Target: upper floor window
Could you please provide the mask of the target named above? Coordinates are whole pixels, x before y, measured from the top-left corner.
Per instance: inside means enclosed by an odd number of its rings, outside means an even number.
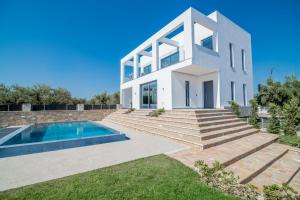
[[[202,40],[201,41],[201,45],[206,48],[213,50],[213,41],[212,36],[210,36]]]
[[[179,53],[178,51],[166,57],[161,59],[161,68],[164,68],[171,65],[175,64],[179,62]]]
[[[145,75],[151,73],[151,65],[148,65],[144,67],[144,74],[142,75]]]
[[[229,43],[230,58],[230,65],[233,69],[234,67],[234,59],[233,44],[231,43]]]
[[[241,51],[242,56],[241,54],[242,58],[242,67],[243,71],[246,71],[246,67],[245,58],[246,54],[245,56],[245,51],[243,48]]]

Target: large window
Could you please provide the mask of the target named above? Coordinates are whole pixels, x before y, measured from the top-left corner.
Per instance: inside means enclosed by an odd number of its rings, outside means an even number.
[[[157,83],[158,82],[155,81],[151,82],[144,84],[140,86],[141,88],[141,108],[156,108],[157,106]]]
[[[242,70],[245,71],[246,71],[246,67],[245,58],[245,51],[243,48],[241,51],[242,56],[241,54],[242,58]]]
[[[185,81],[185,87],[186,101],[186,107],[189,107],[190,105],[190,85],[189,81]]]
[[[164,68],[171,65],[175,64],[179,62],[179,53],[178,51],[166,57],[161,59],[161,68]]]
[[[247,92],[246,88],[246,84],[243,84],[243,100],[244,106],[247,106],[247,97],[246,90]]]
[[[229,43],[229,47],[230,57],[230,65],[233,69],[234,67],[234,59],[233,44],[231,43]]]
[[[235,101],[235,84],[232,80],[231,82],[231,100],[234,101]]]
[[[209,49],[213,50],[213,41],[212,36],[210,36],[206,38],[201,41],[202,46]]]

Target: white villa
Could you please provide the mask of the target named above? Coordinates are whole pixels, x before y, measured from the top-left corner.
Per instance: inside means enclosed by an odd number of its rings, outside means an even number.
[[[138,109],[149,108],[163,108],[167,109],[182,108],[223,108],[228,105],[228,101],[233,100],[242,106],[247,106],[249,100],[253,97],[252,70],[251,38],[250,34],[217,11],[206,16],[193,8],[190,8],[184,12],[152,36],[123,58],[121,60],[121,70],[120,97],[122,108],[134,108]]]

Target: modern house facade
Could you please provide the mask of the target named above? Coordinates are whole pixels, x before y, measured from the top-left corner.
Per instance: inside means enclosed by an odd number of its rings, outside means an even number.
[[[251,35],[223,15],[216,11],[207,16],[192,8],[190,8],[184,12],[148,39],[127,55],[121,59],[120,96],[120,101],[123,108],[149,109],[162,108],[168,109],[183,108],[222,108],[228,106],[228,101],[233,100],[242,106],[247,106],[249,100],[253,97],[251,39]]]

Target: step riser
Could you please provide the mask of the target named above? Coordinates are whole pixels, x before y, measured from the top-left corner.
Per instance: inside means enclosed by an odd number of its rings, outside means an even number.
[[[132,128],[136,129],[140,129],[136,127],[141,127],[141,129],[149,132],[154,131],[158,132],[162,135],[166,135],[170,137],[174,137],[185,140],[193,142],[200,142],[200,137],[196,137],[196,136],[182,134],[178,133],[163,129],[161,129],[157,127],[151,127],[143,126],[138,123],[133,123],[129,121],[123,120],[115,120],[110,122],[114,123],[113,122],[115,121],[118,122],[122,124],[126,124]]]
[[[170,120],[175,121],[181,123],[179,122],[183,122],[190,123],[188,122],[192,123],[195,123],[200,122],[195,118],[196,119],[184,118],[179,118],[167,117],[162,115],[157,118],[159,118],[167,120]]]
[[[248,183],[258,175],[270,166],[276,161],[278,160],[288,152],[288,149],[285,150],[287,151],[285,151],[281,154],[279,155],[275,158],[269,162],[264,165],[264,166],[248,176],[241,180],[240,181],[241,184],[246,184]]]
[[[219,137],[226,135],[232,134],[247,130],[252,129],[252,127],[247,126],[236,130],[232,130],[220,133],[210,135],[206,136],[203,136],[201,137],[202,141],[203,141]]]
[[[223,129],[236,127],[248,125],[245,123],[239,123],[237,124],[225,125],[221,127],[214,127],[203,129],[201,129],[201,133],[205,133],[213,131],[223,130]]]
[[[234,137],[230,137],[232,138],[225,139],[221,141],[218,141],[216,142],[203,145],[203,149],[205,149],[216,146],[226,143],[231,141],[236,140],[240,138],[248,136],[259,132],[258,130],[256,131],[250,132],[246,134],[241,135]]]
[[[195,113],[177,113],[167,112],[162,114],[166,116],[184,117],[199,118],[204,117],[221,116],[231,115],[233,114],[229,112],[227,113],[217,113],[219,112],[213,113],[203,113],[199,114]]]
[[[175,130],[178,132],[180,132],[188,134],[200,134],[200,130],[198,126],[198,130],[196,129],[191,129],[191,127],[180,127],[180,124],[176,126],[177,125],[171,126],[173,125],[168,123],[164,123],[157,121],[145,120],[139,119],[141,120],[134,120],[135,123],[141,125],[145,124],[149,126],[156,127],[161,127],[165,129],[169,129],[170,131]],[[108,119],[117,120],[121,120],[129,122],[133,122],[133,120],[128,118],[122,117],[111,117]]]
[[[215,122],[211,121],[213,122],[201,123],[201,121],[199,125],[201,128],[205,127],[218,125],[225,124],[229,123],[240,122],[240,119],[236,118],[238,119],[234,119],[227,121],[219,121]]]
[[[233,115],[232,116],[228,115],[230,116],[221,116],[206,118],[199,118],[199,122],[206,122],[216,120],[229,119],[233,119],[237,117]]]

